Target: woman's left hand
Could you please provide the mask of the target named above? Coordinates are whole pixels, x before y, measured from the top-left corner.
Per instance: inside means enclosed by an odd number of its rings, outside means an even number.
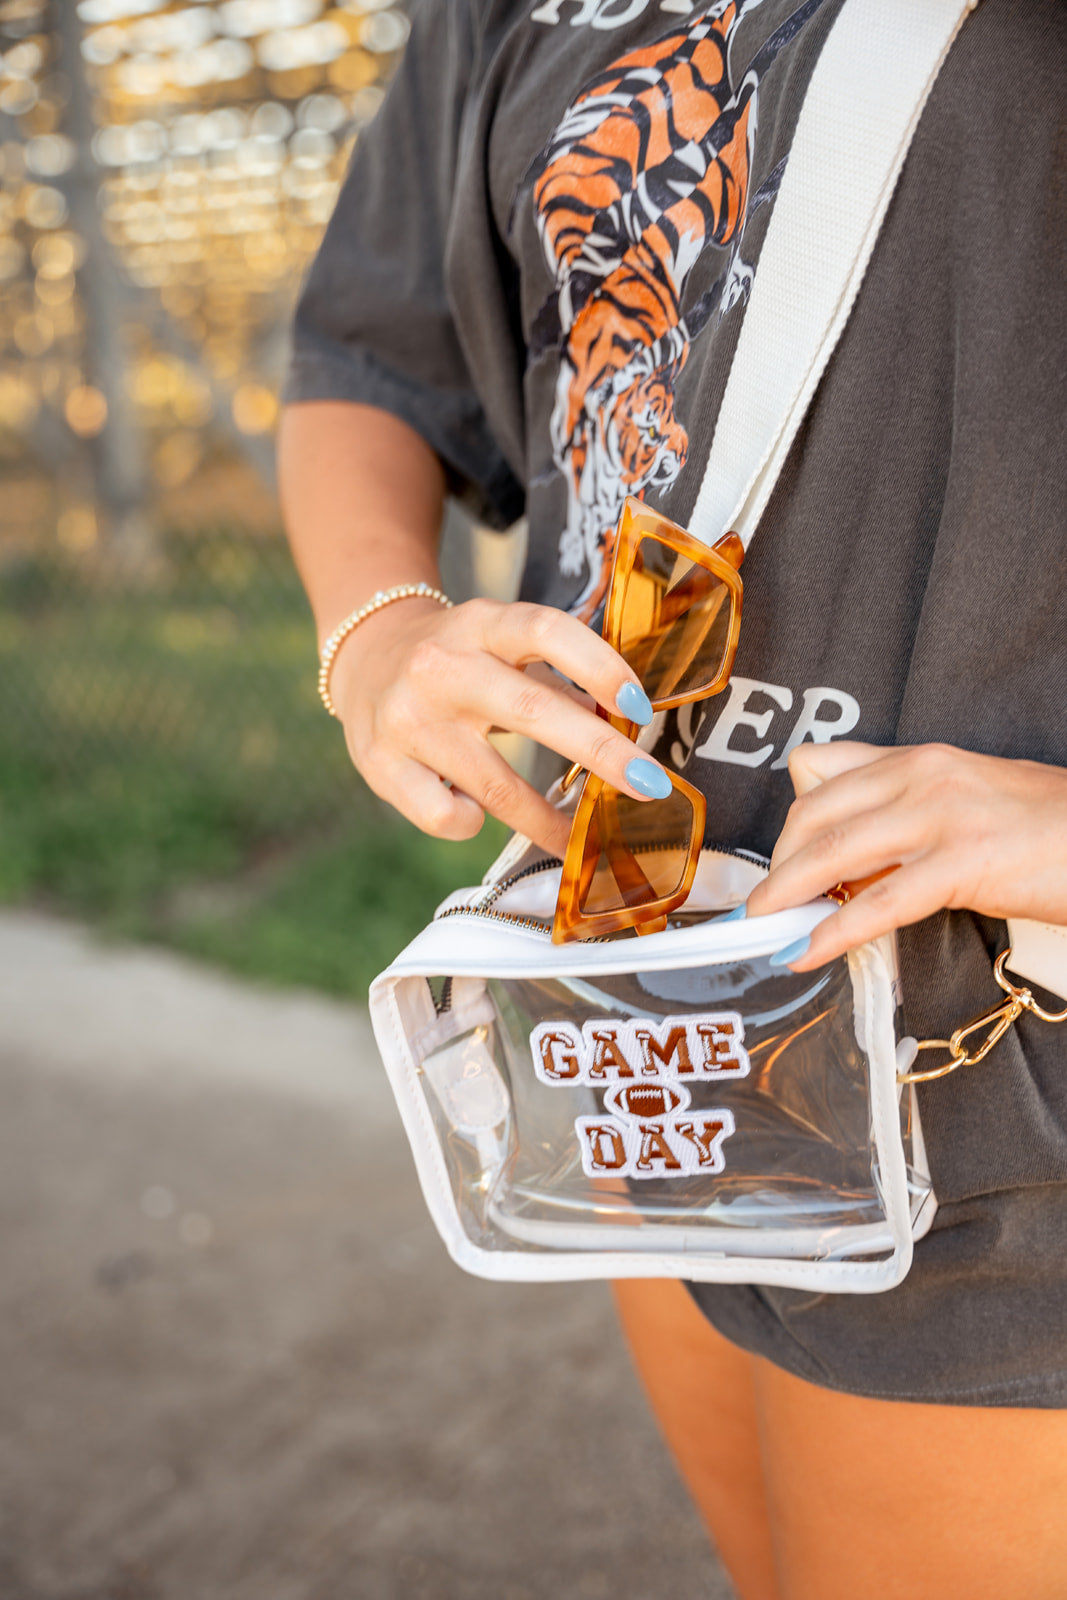
[[[886,748],[848,741],[799,745],[788,763],[797,795],[775,849],[770,874],[748,899],[748,916],[765,915],[812,900],[840,883],[874,878],[813,932],[808,950],[788,964],[795,971],[810,971],[858,944],[947,908],[972,910],[995,917],[1019,916],[1067,925],[1067,770],[1027,761],[984,756],[937,744]]]

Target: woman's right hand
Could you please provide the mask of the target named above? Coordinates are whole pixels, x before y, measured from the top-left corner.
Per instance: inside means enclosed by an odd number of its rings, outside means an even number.
[[[457,841],[476,835],[487,812],[557,856],[563,854],[571,824],[510,767],[489,741],[490,730],[519,732],[591,770],[623,792],[643,800],[667,794],[671,785],[663,769],[599,716],[568,686],[523,670],[543,662],[588,693],[593,701],[641,725],[651,720],[651,707],[623,659],[584,623],[561,611],[540,605],[475,599],[446,610],[432,600],[410,597],[371,616],[346,639],[334,662],[330,685],[352,759],[371,789],[425,832]]]

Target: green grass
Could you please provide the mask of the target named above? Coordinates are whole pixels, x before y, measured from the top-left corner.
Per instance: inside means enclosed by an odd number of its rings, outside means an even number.
[[[273,876],[271,886],[234,911],[192,918],[171,934],[170,943],[241,974],[283,984],[300,984],[363,1000],[371,980],[428,920],[435,906],[458,885],[478,882],[506,834],[497,824],[487,824],[475,841],[447,846],[396,820],[352,830],[326,846],[299,856]]]
[[[172,541],[151,586],[103,585],[67,563],[23,562],[0,573],[0,902],[44,905],[79,916],[116,935],[164,941],[248,976],[362,996],[369,980],[417,930],[446,892],[478,879],[503,840],[503,830],[491,823],[468,845],[452,846],[425,838],[374,799],[351,770],[338,727],[321,710],[314,691],[315,640],[301,592],[282,546],[220,535]]]

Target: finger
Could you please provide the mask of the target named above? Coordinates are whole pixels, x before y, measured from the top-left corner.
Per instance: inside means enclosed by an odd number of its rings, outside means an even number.
[[[788,963],[791,970],[802,972],[814,970],[859,945],[934,914],[945,905],[950,891],[949,875],[939,868],[932,852],[872,884],[820,924],[812,933],[809,946],[801,957]]]
[[[663,798],[670,790],[670,780],[663,768],[622,734],[564,692],[536,680],[490,655],[462,655],[454,659],[447,690],[453,706],[473,716],[482,727],[497,726],[526,736],[590,770],[621,791],[637,799]]]
[[[592,695],[572,682],[546,663],[536,663],[520,669],[531,682],[539,682],[561,694],[575,703],[591,711],[595,711],[596,703]]]
[[[424,766],[438,770],[455,784],[457,793],[473,802],[480,812],[486,812],[535,842],[552,855],[563,857],[570,833],[570,818],[559,811],[531,786],[486,742],[473,735],[458,735],[454,727],[449,733],[427,728],[420,738],[415,754]]]
[[[879,762],[845,771],[799,796],[790,808],[772,854],[772,868],[780,865],[821,833],[840,827],[856,815],[892,805],[906,792],[909,773],[902,762]]]
[[[807,793],[821,784],[843,773],[872,763],[894,753],[898,747],[883,747],[856,741],[839,740],[820,744],[805,742],[793,748],[788,759],[788,766],[795,793],[799,796]]]
[[[483,809],[468,794],[447,785],[438,774],[423,764],[406,756],[393,753],[380,753],[363,767],[362,776],[374,793],[393,807],[422,831],[435,837],[456,842],[472,838],[478,833],[484,821]]]
[[[520,669],[523,675],[529,682],[542,684],[560,694],[573,703],[593,712],[596,705],[591,696],[571,683],[544,662]],[[507,732],[508,730],[494,726],[489,732]]]
[[[555,608],[519,603],[486,610],[481,619],[481,642],[490,653],[518,668],[541,660],[587,691],[599,705],[644,727],[651,720],[652,710],[642,687],[622,657],[585,623]]]
[[[886,806],[849,817],[847,821],[820,831],[787,859],[773,865],[768,877],[753,891],[748,900],[749,915],[764,915],[811,901],[842,882],[870,877],[909,861],[929,844],[923,813],[904,806]]]

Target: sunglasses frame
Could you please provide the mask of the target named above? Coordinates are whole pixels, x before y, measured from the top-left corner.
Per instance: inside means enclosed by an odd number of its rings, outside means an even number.
[[[693,819],[683,872],[675,890],[643,905],[585,914],[580,908],[602,853],[624,855],[623,870],[626,875],[642,874],[636,857],[620,837],[603,839],[595,854],[588,849],[590,826],[603,791],[616,787],[588,771],[571,824],[552,930],[554,944],[596,937],[632,928],[640,935],[664,930],[668,914],[683,904],[691,891],[703,842],[707,803],[701,792],[677,774],[670,774],[673,787],[691,803]],[[730,610],[727,639],[719,672],[713,681],[694,690],[650,699],[655,712],[712,697],[724,689],[731,675],[740,633],[743,587],[739,572],[745,549],[736,533],[728,533],[712,548],[631,496],[625,503],[616,536],[602,632],[604,640],[618,651],[620,647],[628,577],[633,568],[641,540],[648,537],[711,573],[727,587]],[[612,727],[632,740],[639,726],[597,707],[597,713]],[[581,768],[572,768],[562,784],[564,792]]]
[[[602,635],[606,642],[621,653],[622,627],[626,595],[626,583],[619,580],[632,572],[641,540],[649,538],[709,571],[728,588],[731,607],[728,637],[719,673],[710,686],[687,692],[651,699],[654,711],[665,710],[713,696],[725,687],[731,673],[739,640],[743,594],[743,586],[739,571],[744,555],[744,545],[736,533],[729,532],[713,546],[708,546],[687,531],[630,496],[625,503],[614,544],[612,568],[606,599]]]

